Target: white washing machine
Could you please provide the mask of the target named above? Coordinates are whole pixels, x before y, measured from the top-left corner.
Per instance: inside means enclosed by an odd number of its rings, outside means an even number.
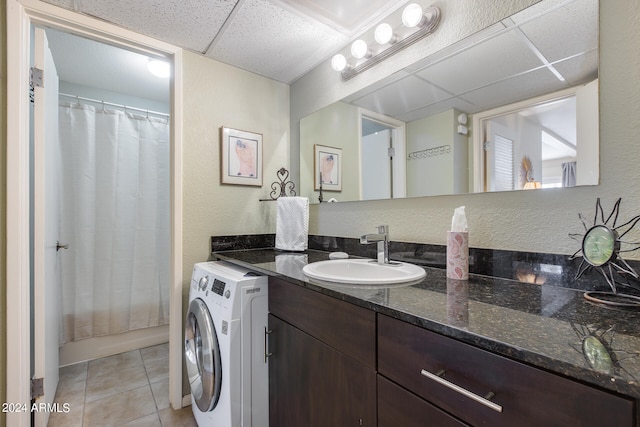
[[[191,391],[193,412],[199,427],[246,427],[268,426],[268,370],[266,347],[268,294],[267,277],[238,266],[220,261],[194,264],[189,295],[189,305],[185,328],[185,356]]]

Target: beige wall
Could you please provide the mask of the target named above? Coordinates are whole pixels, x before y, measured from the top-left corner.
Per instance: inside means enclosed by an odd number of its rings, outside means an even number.
[[[310,172],[302,175],[299,181],[299,196],[309,197],[311,203],[317,203],[320,191],[313,191],[314,185],[314,145],[318,144],[342,149],[341,169],[342,177],[342,192],[323,191],[323,196],[325,201],[333,197],[339,201],[344,200],[360,200],[360,172],[358,167],[360,154],[359,147],[360,142],[359,127],[358,123],[360,119],[358,108],[348,104],[340,102],[331,105],[307,117],[301,121],[300,132],[305,145],[300,148],[301,153],[300,160],[302,169]],[[326,126],[329,122],[332,126]]]
[[[601,197],[606,211],[610,210],[618,197],[622,197],[620,220],[628,219],[640,213],[640,97],[640,50],[637,42],[640,38],[640,4],[635,0],[625,0],[616,2],[601,1],[600,9],[600,186],[538,191],[444,196],[388,201],[342,203],[311,206],[310,233],[353,237],[373,229],[377,224],[389,224],[392,240],[444,244],[454,207],[465,205],[470,229],[470,244],[475,247],[567,254],[577,251],[577,243],[568,237],[569,232],[579,233],[583,228],[577,216],[580,211],[590,219],[595,209],[596,198]],[[315,70],[292,86],[292,113],[320,108],[303,92],[318,84],[312,79],[322,72]],[[349,93],[336,78],[335,87],[321,89],[341,98]],[[493,10],[507,2],[483,2]],[[447,21],[457,19],[452,13],[445,13],[442,29]],[[297,119],[292,116],[292,147],[297,142],[293,135]],[[639,232],[629,236],[630,241],[640,241]],[[640,250],[627,256],[632,259],[640,259]],[[474,2],[473,10],[482,9],[480,2]],[[449,8],[451,1],[438,2]],[[458,3],[465,3],[470,7],[469,1],[454,0]],[[328,98],[327,103],[336,101]]]
[[[6,76],[7,72],[6,65],[6,0],[0,0],[0,40],[0,165],[2,165],[0,175],[0,243],[0,284],[0,402],[6,402],[6,322],[5,318],[6,294],[6,243],[6,200],[6,108],[6,95],[7,91],[6,84]],[[0,426],[4,426],[6,421],[4,413],[0,413]]]
[[[288,168],[289,136],[289,87],[284,84],[244,71],[190,52],[185,52],[183,72],[184,77],[183,214],[183,280],[187,294],[193,264],[207,259],[210,252],[209,241],[210,235],[255,234],[275,231],[275,204],[258,200],[269,196],[270,185],[276,178],[276,171],[283,166]],[[220,149],[219,134],[222,126],[263,134],[264,172],[264,188],[220,184]]]

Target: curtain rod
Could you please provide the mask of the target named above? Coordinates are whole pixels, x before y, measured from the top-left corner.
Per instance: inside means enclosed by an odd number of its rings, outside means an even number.
[[[115,107],[122,108],[126,111],[127,110],[132,110],[142,112],[147,114],[147,116],[150,114],[156,115],[168,118],[170,117],[170,114],[148,110],[129,106],[122,104],[111,103],[106,101],[88,98],[75,95],[67,94],[63,93],[59,93],[59,97],[60,96],[77,99],[75,100],[80,101],[84,101],[89,102]]]

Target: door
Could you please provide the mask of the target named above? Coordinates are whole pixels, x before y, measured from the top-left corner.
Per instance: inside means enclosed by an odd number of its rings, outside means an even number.
[[[493,121],[487,122],[487,139],[488,143],[485,147],[485,158],[486,184],[485,191],[509,191],[514,189],[515,182],[514,165],[514,143],[516,136],[514,131]]]
[[[384,129],[362,137],[361,142],[361,176],[362,200],[387,199],[392,197],[392,171],[391,158],[388,153],[391,147],[391,129]]]
[[[33,67],[43,71],[42,84],[34,83],[33,122],[33,245],[33,260],[32,317],[34,337],[32,358],[33,364],[33,378],[43,378],[43,395],[37,398],[36,404],[51,404],[54,399],[58,381],[58,339],[59,305],[57,297],[59,293],[59,266],[58,257],[62,255],[57,247],[58,213],[58,174],[59,156],[58,133],[58,76],[47,41],[45,31],[35,27]],[[46,409],[35,411],[35,426],[46,426],[50,414]]]

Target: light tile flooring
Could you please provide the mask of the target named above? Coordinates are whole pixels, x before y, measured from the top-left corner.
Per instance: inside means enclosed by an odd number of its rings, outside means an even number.
[[[169,404],[168,344],[155,346],[77,364],[60,369],[60,378],[55,400],[59,404],[69,403],[69,413],[55,412],[50,415],[48,427],[91,427],[112,426],[135,427],[161,427],[165,426],[186,427],[197,427],[190,406],[177,411],[172,410]]]

